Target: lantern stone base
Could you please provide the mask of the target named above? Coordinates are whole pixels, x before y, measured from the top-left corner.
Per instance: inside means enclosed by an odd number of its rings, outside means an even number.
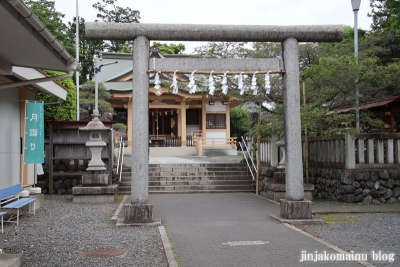
[[[106,186],[77,186],[72,188],[73,202],[78,203],[114,203],[117,198],[118,188],[117,184]]]
[[[108,180],[109,175],[107,174],[85,174],[83,175],[82,176],[82,186],[84,187],[89,186],[108,186],[109,182],[109,178]]]

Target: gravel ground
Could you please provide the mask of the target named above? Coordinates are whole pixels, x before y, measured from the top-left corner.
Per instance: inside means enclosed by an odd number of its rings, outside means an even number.
[[[400,266],[400,245],[399,241],[400,231],[400,213],[359,213],[357,214],[336,214],[331,217],[335,222],[331,224],[317,225],[295,226],[336,246],[349,252],[354,250],[354,253],[366,253],[369,262],[376,266]],[[376,253],[380,252],[387,254],[394,253],[394,262],[382,261],[374,261],[372,258],[372,251]],[[349,203],[332,202],[330,203],[315,204],[318,205],[353,205]]]
[[[72,196],[50,195],[45,195],[45,204],[36,213],[36,217],[32,214],[25,214],[20,217],[20,225],[5,223],[4,235],[0,233],[0,247],[4,252],[13,254],[22,253],[24,262],[22,266],[39,266],[43,267],[68,266],[93,266],[97,267],[102,266],[150,266],[159,267],[168,266],[160,235],[157,227],[116,227],[111,218],[120,203],[109,204],[73,203]],[[110,255],[123,254],[118,256],[110,257]]]
[[[160,235],[157,227],[116,227],[114,222],[110,220],[119,204],[86,204],[72,202],[72,196],[50,195],[45,195],[45,205],[36,211],[36,216],[25,214],[20,217],[20,225],[5,223],[4,228],[4,234],[0,234],[0,247],[4,253],[16,254],[20,253],[24,254],[24,267],[39,266],[43,267],[68,266],[105,266],[150,266],[159,267],[168,266]],[[354,253],[367,253],[369,262],[377,266],[400,266],[400,244],[398,240],[400,233],[400,213],[380,213],[378,214],[341,214],[333,216],[338,220],[333,224],[296,226],[307,232],[339,247],[347,251],[354,251]],[[372,260],[372,251],[388,254],[393,253],[395,254],[393,263]],[[349,203],[330,202],[328,203],[317,203],[314,205],[353,205]],[[86,253],[97,252],[93,250],[103,250],[88,256],[83,255]],[[110,257],[117,254],[123,254],[118,256]]]

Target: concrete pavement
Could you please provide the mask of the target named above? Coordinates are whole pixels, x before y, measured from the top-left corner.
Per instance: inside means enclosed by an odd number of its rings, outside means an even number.
[[[304,234],[299,230],[281,223],[271,217],[271,215],[279,215],[279,205],[250,193],[225,193],[221,194],[159,194],[149,195],[149,202],[154,204],[153,211],[154,217],[162,219],[162,224],[165,228],[177,259],[181,267],[211,267],[241,266],[250,267],[269,266],[273,267],[290,266],[363,266],[356,262],[347,262],[323,261],[315,262],[307,261],[299,262],[305,253],[328,253],[339,254],[344,252],[340,250],[335,250],[314,238]]]
[[[374,266],[366,262],[344,261],[300,261],[305,254],[325,253],[339,255],[344,255],[346,252],[328,243],[287,224],[283,224],[270,216],[279,216],[279,204],[261,197],[247,193],[224,193],[222,194],[149,194],[149,202],[153,203],[153,213],[155,218],[161,218],[164,227],[176,259],[181,267],[208,267],[243,266],[247,267],[262,266]],[[313,214],[362,212],[366,213],[385,212],[400,212],[400,205],[368,205],[341,203],[330,204],[323,203],[313,205]],[[201,157],[149,157],[149,164],[195,163],[207,163],[225,159]],[[130,161],[130,152],[127,156]]]

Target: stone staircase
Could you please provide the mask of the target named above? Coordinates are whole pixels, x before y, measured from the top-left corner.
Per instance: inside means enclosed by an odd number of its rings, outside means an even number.
[[[171,157],[172,155],[175,157],[196,156],[198,155],[197,148],[195,147],[150,147],[149,154],[150,157]]]
[[[149,193],[212,193],[235,192],[254,192],[252,179],[247,170],[246,164],[230,163],[193,163],[189,164],[149,164]],[[123,168],[122,177],[119,186],[119,194],[131,194],[131,175],[130,168]]]

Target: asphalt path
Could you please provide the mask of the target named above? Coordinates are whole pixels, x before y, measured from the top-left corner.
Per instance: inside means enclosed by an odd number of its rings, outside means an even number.
[[[302,233],[294,227],[288,227],[270,216],[279,214],[279,205],[250,193],[221,193],[219,194],[149,194],[149,202],[154,203],[153,212],[155,218],[161,218],[162,224],[165,228],[177,260],[181,267],[221,267],[234,266],[253,267],[267,266],[271,267],[294,266],[363,266],[353,261],[320,261],[314,262],[309,260],[301,262],[305,254],[325,253],[329,255],[334,254],[343,254],[310,236]]]

